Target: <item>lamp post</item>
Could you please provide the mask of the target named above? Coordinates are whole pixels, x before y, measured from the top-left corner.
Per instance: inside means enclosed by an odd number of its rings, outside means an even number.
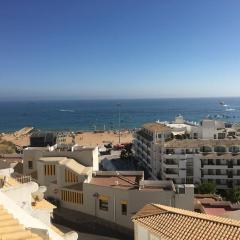
[[[120,132],[120,127],[121,121],[121,117],[120,106],[121,108],[120,102],[118,105],[117,103],[118,109],[118,121],[119,135],[119,145],[121,140],[120,137],[121,139]]]

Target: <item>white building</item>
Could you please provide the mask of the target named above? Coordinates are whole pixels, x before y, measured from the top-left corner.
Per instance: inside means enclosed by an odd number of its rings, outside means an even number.
[[[93,148],[85,147],[77,145],[72,146],[70,145],[59,145],[55,145],[50,147],[29,147],[24,149],[23,154],[23,174],[27,175],[30,174],[34,177],[36,177],[37,167],[37,160],[38,160],[43,157],[63,157],[72,158],[76,161],[85,166],[87,166],[92,167],[94,171],[100,170],[99,169],[98,148]]]
[[[87,214],[106,221],[110,224],[115,224],[130,229],[133,227],[131,217],[141,208],[148,203],[154,202],[183,208],[193,210],[194,206],[193,200],[194,196],[194,189],[193,185],[179,185],[175,186],[171,181],[148,181],[144,180],[143,172],[139,171],[127,171],[123,172],[119,171],[93,171],[95,167],[83,164],[89,161],[83,157],[81,161],[78,155],[78,160],[70,158],[71,154],[67,158],[65,152],[58,152],[57,156],[52,155],[48,156],[44,153],[40,153],[40,150],[36,151],[27,148],[24,152],[24,166],[28,168],[30,160],[34,162],[35,177],[39,184],[47,186],[46,196],[53,198],[59,201],[61,207],[67,208]],[[90,159],[87,155],[85,156]]]
[[[204,120],[200,126],[196,125],[192,126],[177,119],[173,124],[154,123],[142,125],[143,127],[136,135],[134,142],[134,148],[136,157],[144,164],[153,177],[168,180],[172,179],[176,183],[199,183],[205,181],[212,181],[216,183],[218,189],[224,189],[231,188],[240,184],[240,139],[236,136],[236,132],[229,128],[225,128],[222,122],[211,120]]]
[[[223,139],[227,137],[235,137],[237,133],[236,129],[230,124],[226,124],[222,121],[209,119],[203,119],[200,123],[187,121],[184,120],[183,116],[179,115],[177,115],[174,122],[161,122],[157,121],[157,123],[160,123],[167,126],[171,128],[171,131],[174,136],[178,136],[185,135],[190,138],[193,139]]]
[[[26,239],[33,240],[44,240],[50,239],[59,240],[77,240],[78,235],[74,232],[70,232],[65,235],[52,225],[50,220],[55,206],[50,203],[43,198],[46,187],[39,187],[37,183],[33,182],[30,182],[22,184],[11,176],[13,169],[2,169],[0,172],[0,238],[8,240]]]

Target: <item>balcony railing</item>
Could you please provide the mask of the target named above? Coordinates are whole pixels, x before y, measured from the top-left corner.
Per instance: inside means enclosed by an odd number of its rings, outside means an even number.
[[[142,130],[141,130],[136,133],[145,139],[147,139],[149,141],[153,141],[153,137],[148,134]]]

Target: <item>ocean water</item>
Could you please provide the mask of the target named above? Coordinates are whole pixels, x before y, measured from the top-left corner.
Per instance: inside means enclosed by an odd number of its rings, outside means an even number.
[[[0,132],[14,131],[25,126],[33,126],[40,129],[47,130],[69,130],[73,131],[82,130],[96,130],[109,129],[118,129],[119,111],[120,108],[120,124],[122,129],[135,128],[139,127],[146,122],[159,120],[164,121],[173,120],[177,114],[182,114],[186,120],[193,121],[199,121],[203,118],[207,117],[212,118],[223,119],[230,122],[240,122],[240,98],[198,98],[191,99],[163,99],[129,100],[90,100],[68,101],[38,101],[4,102],[0,102]],[[220,105],[220,101],[224,101],[227,106]]]

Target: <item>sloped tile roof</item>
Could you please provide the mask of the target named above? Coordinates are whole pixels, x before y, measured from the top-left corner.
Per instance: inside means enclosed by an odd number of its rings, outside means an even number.
[[[142,225],[150,231],[154,233],[155,235],[163,237],[165,239],[172,240],[179,239],[177,240],[187,239],[196,240],[194,239],[209,240],[236,240],[240,239],[240,221],[232,220],[220,217],[188,211],[167,206],[156,204],[148,204],[142,209],[133,217],[133,221]]]

